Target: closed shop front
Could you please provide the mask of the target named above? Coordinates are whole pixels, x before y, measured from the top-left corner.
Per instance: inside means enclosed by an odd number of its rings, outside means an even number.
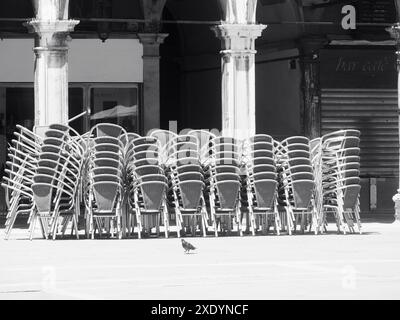
[[[399,168],[399,156],[397,78],[395,56],[392,49],[345,48],[323,50],[321,56],[321,130],[322,134],[342,129],[356,129],[361,131],[361,175],[363,179],[362,201],[362,213],[393,213],[393,204],[391,197],[396,193]]]

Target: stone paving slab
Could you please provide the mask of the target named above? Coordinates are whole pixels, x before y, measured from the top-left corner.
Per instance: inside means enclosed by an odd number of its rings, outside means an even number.
[[[184,254],[179,239],[111,240],[64,240],[48,241],[39,239],[27,240],[27,230],[16,229],[11,240],[3,241],[4,231],[0,229],[0,299],[188,299],[192,300],[207,299],[400,299],[400,224],[365,223],[363,235],[339,235],[334,232],[325,235],[265,236],[227,237],[215,238],[211,237],[187,239],[199,249],[193,254]]]

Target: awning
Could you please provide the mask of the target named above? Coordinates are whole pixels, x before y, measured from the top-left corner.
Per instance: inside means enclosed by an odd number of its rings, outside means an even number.
[[[110,118],[116,118],[132,116],[136,116],[138,110],[137,105],[132,106],[128,107],[122,105],[118,105],[113,108],[101,111],[91,116],[91,120],[96,120]]]

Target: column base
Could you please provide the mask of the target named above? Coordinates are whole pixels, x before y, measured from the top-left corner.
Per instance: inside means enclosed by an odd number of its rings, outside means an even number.
[[[398,193],[395,195],[394,195],[392,199],[395,204],[395,224],[400,225],[400,189],[397,189]]]

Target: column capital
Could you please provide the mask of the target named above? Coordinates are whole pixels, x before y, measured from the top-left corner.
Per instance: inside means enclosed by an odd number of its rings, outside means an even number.
[[[400,46],[400,23],[395,23],[390,27],[386,28],[386,30],[395,41],[396,45],[396,46]]]
[[[330,42],[329,41],[329,40],[323,37],[313,37],[309,36],[311,37],[304,37],[298,40],[298,46],[301,51],[305,54],[311,54],[317,52]]]
[[[49,50],[68,50],[68,47],[66,43],[70,32],[74,30],[75,26],[79,24],[80,21],[74,20],[56,20],[52,21],[48,20],[44,20],[32,19],[32,20],[24,24],[28,29],[30,33],[36,33],[37,37],[35,49]]]
[[[400,71],[400,23],[397,23],[388,28],[386,28],[386,30],[395,41],[395,44],[397,49],[396,53],[397,59],[397,69],[399,73]]]
[[[222,24],[211,28],[222,43],[222,54],[233,54],[237,53],[242,54],[255,54],[255,40],[261,36],[263,30],[268,26],[259,24]]]
[[[163,43],[166,37],[168,37],[169,34],[165,33],[139,33],[137,34],[140,41],[143,45],[159,45]]]
[[[160,55],[159,52],[159,46],[163,43],[165,39],[169,34],[165,33],[138,33],[138,37],[140,42],[143,46],[143,57],[148,58],[156,58],[158,59]]]

